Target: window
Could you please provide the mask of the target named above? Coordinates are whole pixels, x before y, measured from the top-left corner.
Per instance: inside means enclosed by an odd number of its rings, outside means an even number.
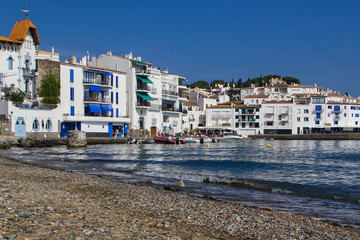
[[[322,111],[322,106],[320,105],[316,105],[315,107],[315,111]]]
[[[118,96],[118,92],[116,92],[116,104],[120,103],[119,102]]]
[[[358,118],[359,116],[359,114],[354,114],[356,115],[354,116]]]
[[[257,114],[256,119],[259,119],[259,115],[258,116]]]
[[[318,125],[321,123],[319,121],[315,121],[315,124]]]
[[[347,109],[346,105],[345,107],[344,105],[344,109]]]
[[[297,109],[297,114],[300,114],[301,112],[301,110],[299,109]]]
[[[235,112],[239,112],[239,108],[235,108]]]
[[[256,112],[259,112],[260,110],[260,108],[256,108]]]
[[[348,116],[346,115],[348,114],[344,113],[344,117]]]
[[[301,118],[299,117],[297,117],[297,122],[300,122],[301,120]]]
[[[36,131],[39,130],[40,124],[39,126],[39,122],[36,118],[33,122],[32,128],[34,128],[32,129]]]
[[[334,121],[334,125],[338,125],[338,121]]]
[[[358,121],[355,121],[355,125],[358,125]]]
[[[328,109],[332,109],[332,106],[330,105],[329,104]]]
[[[308,109],[304,109],[304,113],[307,114],[309,113],[309,110]]]
[[[71,116],[75,116],[75,108],[76,107],[72,106],[70,108],[70,114]]]
[[[113,74],[111,77],[111,86],[113,86]]]
[[[239,128],[239,123],[237,123],[239,122],[235,123],[235,128]]]
[[[116,76],[116,88],[118,88],[118,76]]]
[[[304,121],[307,122],[309,121],[309,118],[308,117],[304,117]]]
[[[48,119],[45,126],[46,128],[46,130],[52,130],[52,123],[50,119]]]
[[[74,83],[74,70],[72,69],[70,69],[70,82],[73,83]]]
[[[113,103],[113,92],[109,93],[111,94],[111,103]]]
[[[119,110],[120,109],[116,108],[116,116],[118,119],[119,115]]]
[[[70,101],[74,101],[74,89],[72,86],[70,89]]]
[[[316,119],[320,119],[321,117],[321,113],[316,113]]]
[[[245,128],[246,127],[246,123],[242,123],[242,128]]]
[[[11,70],[13,69],[13,59],[11,55],[7,60],[8,60],[8,69]]]

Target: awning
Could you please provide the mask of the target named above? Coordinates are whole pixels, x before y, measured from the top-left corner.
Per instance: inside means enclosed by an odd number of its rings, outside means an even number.
[[[103,76],[104,75],[107,75],[112,76],[113,74],[109,72],[102,71]]]
[[[147,66],[147,64],[143,62],[134,60],[130,60],[135,64],[141,66]]]
[[[101,90],[100,86],[95,86],[89,85],[89,91],[96,92],[101,92]]]
[[[143,75],[139,76],[138,74],[137,78],[143,82],[146,83],[152,83],[150,84],[154,83],[146,76]]]
[[[112,111],[112,109],[113,109],[111,105],[101,105],[103,111]]]
[[[100,104],[89,104],[91,114],[92,113],[101,113],[101,108]]]
[[[147,93],[138,92],[137,94],[144,100],[149,100],[150,101],[154,100],[151,96],[147,95],[149,94]]]

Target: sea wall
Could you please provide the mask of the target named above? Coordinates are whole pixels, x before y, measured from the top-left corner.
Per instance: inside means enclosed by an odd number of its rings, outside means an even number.
[[[288,135],[278,134],[274,134],[254,135],[249,135],[248,138],[253,139],[261,139],[263,138],[277,140],[360,140],[360,133],[333,133],[335,134],[327,133],[318,133],[318,134]]]

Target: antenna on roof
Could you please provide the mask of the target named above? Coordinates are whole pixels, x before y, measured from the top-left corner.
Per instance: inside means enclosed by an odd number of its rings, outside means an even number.
[[[26,15],[26,19],[28,19],[28,16],[29,10],[19,10],[25,13]]]

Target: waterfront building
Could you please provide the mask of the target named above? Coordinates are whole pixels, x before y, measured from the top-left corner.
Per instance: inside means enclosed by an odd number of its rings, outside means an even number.
[[[29,19],[27,19],[16,22],[11,32],[9,37],[0,37],[0,77],[1,97],[3,100],[4,96],[4,87],[15,87],[26,93],[27,98],[32,98],[36,96],[36,78],[35,74],[36,64],[35,59],[37,46],[40,44],[40,39],[37,32],[37,28],[35,26]]]
[[[200,127],[204,127],[205,125],[206,118],[205,111],[200,110],[200,107],[188,101],[183,103],[183,108],[184,116],[185,116],[183,120],[183,130],[188,131],[197,129]]]
[[[169,74],[167,68],[163,71],[152,66],[152,64],[142,61],[140,57],[133,57],[132,53],[126,55],[125,57],[115,56],[110,53],[101,55],[97,58],[93,58],[88,64],[89,66],[102,67],[120,71],[126,73],[126,88],[127,112],[130,117],[130,131],[133,136],[157,136],[160,134],[172,134],[181,133],[183,129],[182,124],[183,120],[182,107],[183,102],[188,101],[185,95],[187,89],[183,84],[187,79],[179,75]]]

